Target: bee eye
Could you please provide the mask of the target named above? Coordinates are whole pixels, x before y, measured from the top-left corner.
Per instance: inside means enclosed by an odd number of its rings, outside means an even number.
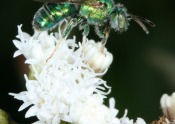
[[[124,28],[126,23],[126,19],[123,13],[119,13],[119,28],[122,29]]]
[[[118,20],[121,21],[123,20],[123,16],[119,11]]]
[[[119,20],[122,20],[123,16],[120,12],[119,15]]]

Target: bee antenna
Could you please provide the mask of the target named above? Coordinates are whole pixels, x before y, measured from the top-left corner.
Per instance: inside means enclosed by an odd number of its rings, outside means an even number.
[[[155,24],[149,20],[139,16],[137,16],[130,14],[128,17],[129,20],[133,20],[139,24],[146,33],[147,34],[149,34],[149,31],[143,23],[144,22],[148,24],[153,27],[155,27]]]

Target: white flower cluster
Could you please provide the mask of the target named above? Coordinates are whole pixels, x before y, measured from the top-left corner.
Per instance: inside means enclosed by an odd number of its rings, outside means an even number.
[[[112,62],[113,57],[111,53],[109,53],[102,43],[97,43],[93,40],[89,40],[84,36],[82,43],[76,43],[76,38],[70,39],[62,38],[61,31],[60,27],[58,33],[54,33],[48,34],[48,32],[36,32],[33,36],[21,31],[21,24],[18,28],[18,33],[17,38],[20,40],[14,40],[13,42],[18,49],[15,53],[14,57],[18,56],[22,54],[24,55],[26,59],[25,63],[29,64],[33,72],[33,79],[31,79],[26,75],[24,76],[26,81],[26,85],[27,91],[24,91],[18,94],[12,93],[9,94],[15,97],[15,98],[24,102],[19,109],[20,111],[28,107],[30,107],[25,116],[27,118],[32,116],[36,116],[39,120],[33,124],[59,124],[65,122],[72,124],[133,124],[134,122],[127,117],[126,118],[127,110],[122,118],[117,118],[118,111],[115,107],[115,101],[112,97],[109,101],[109,107],[105,106],[103,103],[105,96],[110,93],[111,87],[107,86],[106,81],[100,78],[104,75],[107,70]],[[144,120],[140,118],[138,118],[135,124],[146,124]]]

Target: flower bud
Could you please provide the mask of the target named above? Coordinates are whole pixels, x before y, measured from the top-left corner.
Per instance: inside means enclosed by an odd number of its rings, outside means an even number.
[[[170,96],[169,96],[166,94],[164,94],[161,98],[160,102],[163,113],[167,119],[168,118],[170,121],[174,121],[175,119],[175,92]]]
[[[109,68],[109,67],[111,64],[113,60],[113,55],[109,52],[107,50],[103,44],[102,42],[95,43],[93,40],[89,40],[84,46],[83,48],[83,52],[86,59],[86,61],[91,68],[94,69],[95,72],[102,72],[108,68]]]

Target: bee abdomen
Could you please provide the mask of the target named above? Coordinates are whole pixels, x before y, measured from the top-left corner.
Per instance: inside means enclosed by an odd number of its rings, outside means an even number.
[[[51,3],[47,3],[41,7],[36,13],[33,20],[33,27],[38,30],[47,30],[54,27],[55,25],[68,16],[72,16],[76,14],[77,10],[78,9],[74,6],[76,5],[70,4],[57,4]]]

